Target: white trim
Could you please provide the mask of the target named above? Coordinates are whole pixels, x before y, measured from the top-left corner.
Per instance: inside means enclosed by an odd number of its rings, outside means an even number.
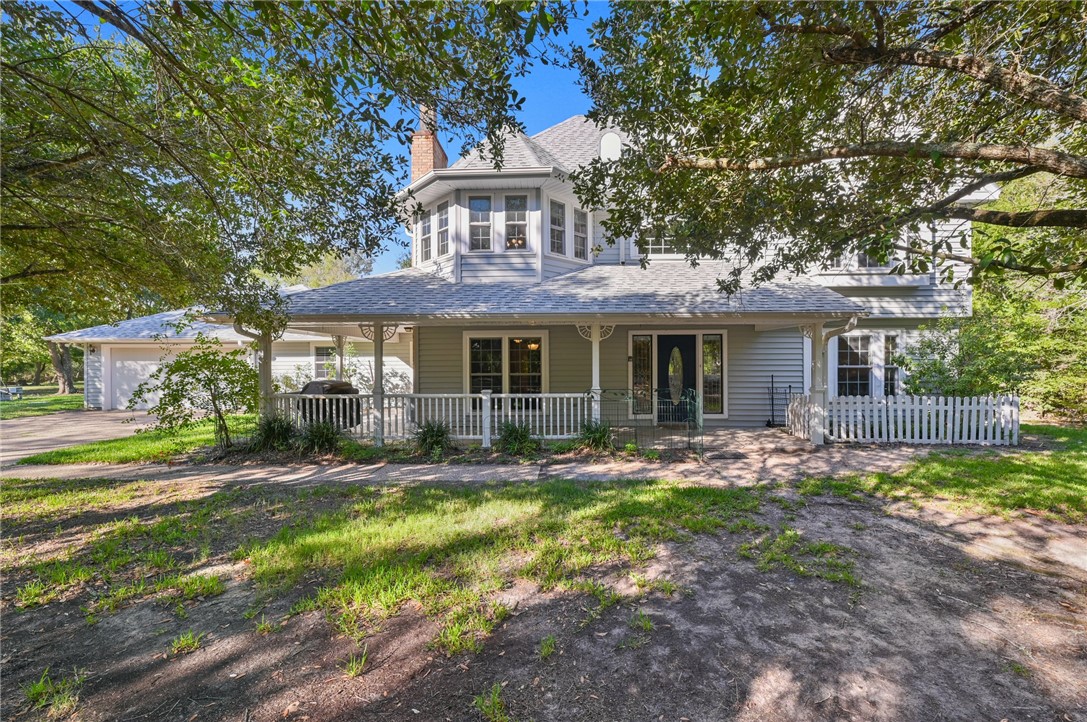
[[[652,337],[652,382],[655,388],[658,376],[658,357],[659,353],[657,337],[661,335],[695,335],[696,375],[696,390],[703,399],[703,335],[722,335],[722,413],[716,414],[704,413],[704,418],[719,420],[729,419],[729,359],[728,330],[724,328],[681,329],[632,329],[628,331],[627,358],[628,388],[633,390],[633,339],[635,335]],[[652,414],[633,414],[632,409],[628,413],[629,418],[656,419],[657,409],[654,407]]]
[[[471,384],[470,361],[470,350],[469,343],[471,338],[502,338],[502,391],[497,393],[509,393],[509,356],[507,352],[508,340],[513,337],[540,337],[542,346],[541,351],[541,393],[549,393],[550,374],[549,376],[550,355],[549,330],[536,328],[514,329],[495,329],[480,328],[462,331],[462,378],[464,394],[470,393]]]

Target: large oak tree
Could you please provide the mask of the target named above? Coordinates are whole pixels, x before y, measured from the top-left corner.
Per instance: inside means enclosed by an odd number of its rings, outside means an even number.
[[[723,281],[726,289],[828,264],[845,254],[863,252],[881,259],[901,258],[901,270],[954,259],[977,271],[1007,269],[1051,277],[1059,284],[1087,280],[1087,19],[1081,4],[1060,2],[928,2],[619,3],[593,29],[594,49],[576,52],[596,120],[616,123],[630,134],[630,150],[617,162],[599,162],[576,178],[580,195],[590,203],[614,208],[605,225],[608,238],[665,235],[692,257],[726,257],[738,262],[736,273]],[[1048,179],[1037,206],[1009,211],[963,202],[979,190],[1030,176]],[[995,227],[1035,229],[988,242],[984,255],[966,253],[960,232],[935,238],[930,228],[935,221],[983,222]]]

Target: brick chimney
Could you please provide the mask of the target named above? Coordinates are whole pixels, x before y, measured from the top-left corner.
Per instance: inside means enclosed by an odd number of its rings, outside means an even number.
[[[438,139],[436,132],[437,120],[435,110],[421,104],[420,109],[420,122],[418,130],[412,135],[411,160],[411,182],[413,183],[431,171],[446,168],[448,164],[448,158]]]

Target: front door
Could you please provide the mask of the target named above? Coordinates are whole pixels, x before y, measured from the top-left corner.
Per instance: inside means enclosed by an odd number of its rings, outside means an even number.
[[[657,378],[658,400],[657,419],[658,423],[680,423],[688,421],[688,411],[685,399],[693,398],[696,387],[696,335],[657,335]]]

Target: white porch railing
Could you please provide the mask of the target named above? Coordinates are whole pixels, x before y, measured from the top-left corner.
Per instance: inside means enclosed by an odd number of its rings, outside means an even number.
[[[447,424],[453,437],[459,440],[479,440],[487,449],[503,423],[510,422],[527,426],[533,436],[546,439],[572,438],[578,435],[584,422],[592,418],[593,397],[587,393],[497,394],[485,392],[477,394],[385,394],[383,406],[384,439],[402,439],[410,437],[418,427],[428,421],[435,420]],[[373,395],[309,395],[285,393],[274,396],[274,410],[298,426],[317,421],[329,421],[350,435],[365,438],[375,434],[375,417]]]
[[[825,437],[828,441],[880,443],[1012,445],[1019,444],[1019,398],[1013,394],[983,397],[896,396],[884,398],[849,396],[832,398],[827,401],[825,415]],[[790,399],[786,422],[789,433],[806,438],[810,436],[811,425],[817,411],[806,395],[795,395]]]

